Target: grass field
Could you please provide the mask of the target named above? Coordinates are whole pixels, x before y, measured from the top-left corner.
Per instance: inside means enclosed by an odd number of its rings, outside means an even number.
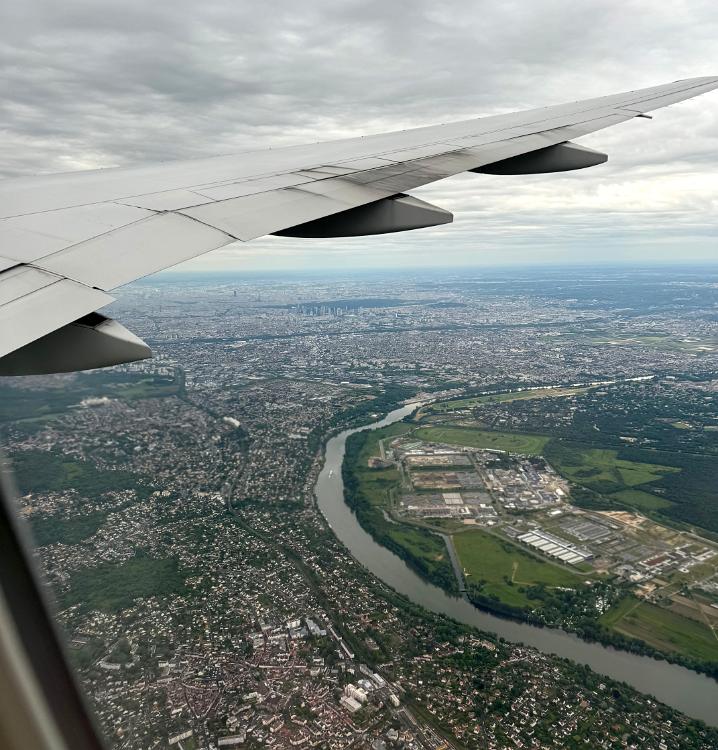
[[[718,661],[718,640],[714,634],[706,625],[663,608],[628,596],[603,615],[600,620],[605,625],[627,636],[639,639],[660,650],[676,652],[698,659],[713,661]]]
[[[366,468],[368,459],[373,456],[379,456],[379,441],[389,439],[404,434],[412,429],[411,425],[401,422],[397,422],[385,427],[371,431],[367,431],[364,436],[365,440],[361,453],[360,459],[362,464],[362,468]]]
[[[576,588],[585,580],[585,575],[579,575],[549,562],[545,562],[525,552],[520,548],[480,530],[473,530],[454,535],[454,544],[461,564],[465,571],[467,583],[485,582],[483,591],[488,595],[495,594],[502,601],[510,605],[522,607],[536,606],[519,588],[542,583],[549,587],[559,587]]]
[[[637,606],[639,602],[636,598],[629,596],[621,600],[607,611],[600,617],[600,622],[609,628],[614,626],[633,609]]]
[[[674,504],[659,496],[641,490],[631,489],[610,494],[611,498],[632,507],[645,510],[658,510],[670,507]]]
[[[549,439],[545,436],[528,434],[518,434],[452,427],[421,427],[414,432],[415,436],[425,441],[472,447],[493,449],[528,454],[540,454]]]
[[[472,407],[489,403],[497,403],[544,398],[562,397],[581,394],[587,392],[590,388],[582,387],[575,388],[548,388],[493,394],[432,404],[427,409],[432,412],[448,412]]]
[[[622,493],[625,489],[659,481],[667,474],[679,472],[678,468],[666,465],[643,463],[619,459],[617,450],[584,447],[553,441],[547,457],[562,475],[575,482],[600,492]],[[638,495],[624,495],[624,501],[629,503],[632,497],[639,507],[648,507],[648,503],[652,502],[654,507],[659,507],[656,503],[662,500],[657,497],[652,501],[648,492]]]
[[[423,558],[430,569],[438,564],[444,565],[448,564],[448,554],[444,542],[438,535],[428,534],[421,529],[401,524],[387,524],[384,531],[398,543],[418,558]]]
[[[395,468],[384,469],[362,472],[360,479],[361,487],[362,491],[372,506],[376,506],[384,508],[388,508],[390,504],[389,499],[389,490],[397,485],[400,478],[399,473]]]

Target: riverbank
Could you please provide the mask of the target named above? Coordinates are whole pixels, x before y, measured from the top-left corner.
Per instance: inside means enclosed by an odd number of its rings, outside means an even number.
[[[393,552],[402,559],[418,574],[451,594],[459,593],[457,581],[444,540],[432,531],[416,526],[390,522],[384,508],[386,494],[398,483],[399,475],[396,469],[389,467],[374,469],[368,467],[370,456],[379,452],[378,435],[385,439],[400,435],[410,428],[405,423],[399,422],[377,431],[361,431],[350,437],[346,444],[346,452],[342,467],[342,477],[344,485],[344,500],[354,512],[362,527],[380,544]]]
[[[373,430],[398,422],[415,409],[416,404],[395,410],[383,419],[368,425],[343,432],[330,439],[325,448],[325,461],[315,486],[318,505],[335,534],[348,548],[359,562],[399,593],[428,610],[446,615],[458,621],[517,643],[522,643],[590,667],[596,672],[626,683],[639,691],[653,695],[664,703],[713,726],[718,725],[714,707],[718,704],[718,684],[709,678],[668,662],[624,652],[594,643],[588,643],[571,634],[550,628],[541,628],[493,616],[425,581],[395,554],[375,542],[360,525],[356,517],[344,501],[344,488],[341,473],[347,437],[359,431]]]
[[[418,472],[403,461],[385,461],[378,458],[400,439],[413,452],[422,449],[416,439],[451,444],[450,429],[417,428],[403,422],[372,432],[360,432],[348,438],[343,468],[345,502],[354,510],[361,525],[378,542],[395,552],[426,580],[453,594],[465,592],[468,600],[480,609],[530,624],[569,630],[583,639],[638,654],[666,660],[718,678],[718,641],[710,627],[649,603],[634,600],[630,583],[612,574],[596,572],[591,565],[569,566],[539,555],[507,537],[500,529],[523,524],[522,516],[511,516],[502,510],[503,524],[494,528],[463,525],[460,520],[440,519],[422,520],[403,509],[398,500],[421,505],[428,496],[414,489],[414,482],[445,481],[454,474],[424,468]],[[533,437],[455,428],[463,442],[478,436],[482,446],[486,436],[519,441]],[[517,460],[504,458],[503,469],[519,472]],[[534,523],[552,523],[550,516],[533,513]],[[611,616],[624,611],[625,600],[634,603],[623,619]],[[513,446],[513,450],[531,454],[531,450]],[[433,432],[441,432],[441,438],[434,438]],[[464,453],[459,459],[469,462]]]

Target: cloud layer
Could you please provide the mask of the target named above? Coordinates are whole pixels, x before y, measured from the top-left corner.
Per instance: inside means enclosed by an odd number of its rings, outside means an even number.
[[[642,0],[475,2],[407,0],[245,2],[169,0],[112,2],[35,0],[5,4],[0,13],[1,123],[0,172],[4,177],[204,156],[410,127],[600,95],[700,75],[718,74],[718,9],[713,2],[685,1],[662,5]],[[577,260],[718,259],[718,92],[656,113],[654,121],[634,121],[580,141],[611,154],[608,165],[559,177],[515,178],[465,175],[416,191],[420,196],[456,212],[454,226],[382,238],[314,242],[269,238],[239,247],[235,245],[185,265],[189,268],[409,265],[501,263]]]

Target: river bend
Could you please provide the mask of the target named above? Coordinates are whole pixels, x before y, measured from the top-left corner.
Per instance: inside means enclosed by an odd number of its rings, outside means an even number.
[[[710,678],[674,664],[584,641],[572,634],[556,629],[538,627],[497,617],[476,608],[464,599],[451,596],[439,588],[421,579],[401,558],[377,543],[359,524],[354,514],[344,501],[342,469],[346,441],[349,435],[360,431],[380,428],[400,420],[417,407],[413,405],[395,410],[379,421],[343,432],[329,440],[326,446],[325,461],[315,486],[318,505],[333,531],[358,561],[388,585],[414,602],[429,610],[446,615],[460,622],[497,635],[509,641],[534,647],[545,653],[557,655],[589,666],[596,672],[626,683],[644,693],[651,694],[664,703],[713,726],[718,726],[718,683]]]

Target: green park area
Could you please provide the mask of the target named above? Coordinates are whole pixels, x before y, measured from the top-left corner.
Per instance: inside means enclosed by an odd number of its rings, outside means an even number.
[[[575,483],[606,496],[622,505],[644,512],[669,508],[673,505],[670,501],[649,491],[652,484],[660,482],[667,476],[681,472],[680,468],[663,464],[643,462],[621,459],[617,450],[604,448],[593,448],[574,443],[570,444],[553,439],[546,447],[544,455],[560,474]]]
[[[483,448],[527,454],[540,454],[550,438],[541,435],[510,433],[458,427],[448,426],[419,427],[414,433],[416,437],[428,442],[434,442],[460,446]]]
[[[551,457],[558,470],[566,477],[578,483],[602,491],[608,485],[615,484],[618,491],[622,486],[632,487],[658,481],[666,474],[681,471],[676,467],[618,459],[618,450],[598,448],[591,448],[559,443],[552,446]]]
[[[665,608],[629,596],[623,599],[600,618],[600,622],[605,626],[623,635],[640,640],[661,651],[675,652],[694,659],[714,662],[718,661],[718,635],[703,623],[684,617]]]
[[[105,492],[139,488],[137,476],[125,470],[101,470],[90,462],[71,459],[59,453],[43,451],[32,450],[15,453],[11,458],[17,485],[21,493],[58,492],[73,489],[85,497],[95,497]]]
[[[579,588],[587,576],[574,573],[564,567],[538,558],[507,541],[480,530],[472,530],[454,535],[454,545],[468,585],[476,586],[481,585],[481,592],[488,596],[495,595],[504,603],[517,607],[533,607],[537,603],[531,601],[524,591],[527,587],[541,585],[549,587]]]
[[[361,444],[361,448],[356,457],[356,461],[352,468],[355,475],[360,483],[362,493],[371,506],[390,507],[390,490],[396,486],[400,479],[398,470],[394,468],[373,469],[368,466],[369,459],[380,456],[380,441],[388,441],[411,430],[410,425],[400,422],[378,430],[362,432],[352,438],[348,448],[348,452],[352,444]]]
[[[673,504],[669,500],[654,494],[642,490],[628,489],[610,494],[611,498],[618,501],[622,504],[635,508],[640,511],[660,510],[666,508],[670,508]]]
[[[176,558],[158,559],[139,554],[123,563],[107,563],[91,568],[83,568],[70,575],[69,589],[64,595],[64,606],[80,604],[90,610],[97,609],[108,612],[115,612],[132,606],[134,600],[138,598],[186,593],[185,576]]]
[[[141,484],[137,475],[123,470],[104,470],[87,461],[76,460],[55,452],[31,450],[15,453],[11,458],[18,490],[23,494],[76,491],[78,508],[82,508],[82,512],[48,515],[34,513],[29,517],[34,541],[39,547],[56,543],[77,544],[94,535],[106,520],[109,511],[102,509],[88,509],[82,505],[89,500],[96,500],[105,493],[133,489],[139,498],[146,497],[151,490],[148,486]],[[113,505],[113,509],[117,510],[117,505]]]
[[[60,542],[67,544],[76,544],[94,535],[105,521],[107,514],[103,512],[90,512],[66,518],[61,518],[54,516],[31,517],[32,538],[38,546],[44,546]]]

